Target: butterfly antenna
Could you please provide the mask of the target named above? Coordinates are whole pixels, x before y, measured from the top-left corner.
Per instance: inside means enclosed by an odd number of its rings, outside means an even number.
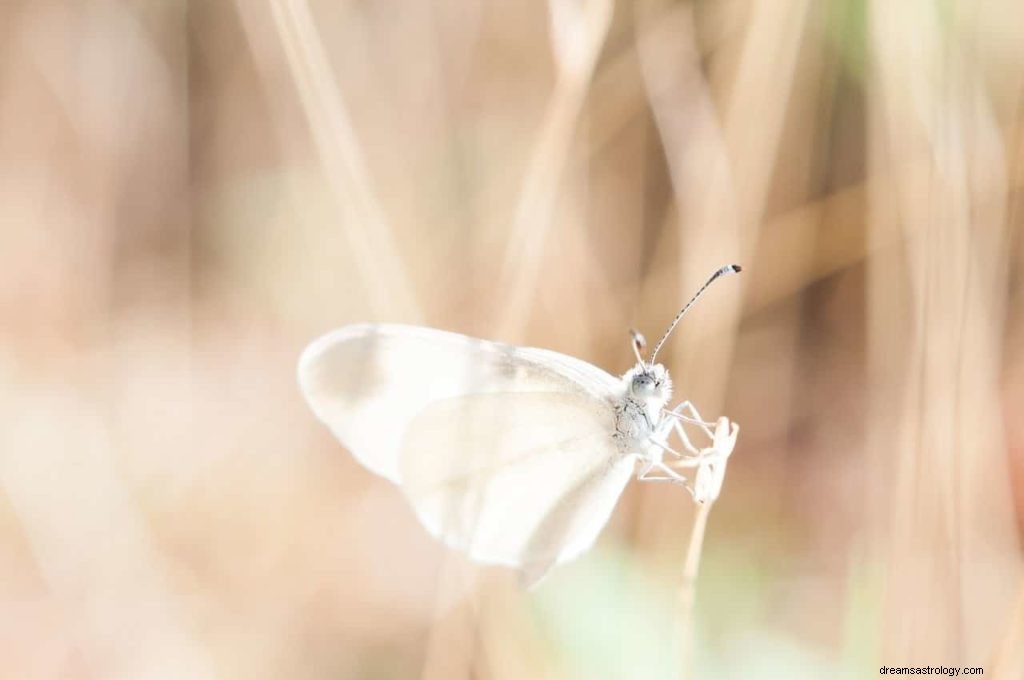
[[[641,352],[646,346],[646,340],[640,332],[630,327],[629,331],[631,336],[631,344],[635,355],[640,365],[644,364]]]
[[[660,349],[681,319],[689,309],[701,296],[712,283],[721,276],[727,274],[738,273],[742,270],[740,266],[734,264],[725,266],[717,270],[694,295],[675,317],[664,334],[655,346],[650,358],[650,363],[653,363]]]

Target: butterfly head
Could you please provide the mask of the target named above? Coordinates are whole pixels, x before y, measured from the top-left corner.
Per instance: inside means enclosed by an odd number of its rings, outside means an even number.
[[[630,329],[632,349],[637,360],[636,365],[624,375],[623,379],[627,386],[628,395],[650,407],[652,411],[657,412],[667,403],[671,396],[672,384],[668,372],[663,365],[645,361],[642,356],[642,352],[646,345],[643,335],[634,329]]]
[[[741,272],[740,265],[727,265],[716,270],[706,282],[678,313],[660,339],[647,359],[642,355],[647,345],[644,336],[634,329],[630,329],[632,350],[637,360],[636,366],[622,377],[628,389],[628,396],[645,404],[649,412],[657,413],[671,398],[672,385],[667,370],[660,364],[654,363],[659,351],[676,326],[688,310],[712,283],[721,276]],[[722,437],[728,436],[728,431],[723,431]]]
[[[624,376],[628,386],[628,391],[630,396],[658,410],[666,404],[671,397],[672,389],[672,382],[667,370],[660,364],[639,363]]]

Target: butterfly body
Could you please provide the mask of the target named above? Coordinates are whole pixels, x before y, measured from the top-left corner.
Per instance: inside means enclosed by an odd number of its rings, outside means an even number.
[[[661,425],[663,420],[662,412],[671,396],[671,380],[666,369],[659,364],[649,365],[639,364],[625,373],[622,378],[623,389],[621,398],[616,408],[616,437],[624,451],[629,451],[643,455],[650,447],[650,440]]]
[[[643,404],[628,396],[623,398],[621,402],[616,408],[615,417],[615,436],[623,453],[637,453],[639,448],[654,431],[654,422]]]

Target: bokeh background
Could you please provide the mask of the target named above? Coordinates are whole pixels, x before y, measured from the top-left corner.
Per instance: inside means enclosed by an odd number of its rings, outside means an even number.
[[[696,603],[696,678],[876,678],[879,665],[984,666],[986,677],[1024,678],[1024,243],[1021,211],[1024,150],[1024,6],[1014,0],[529,1],[457,0],[6,0],[0,10],[0,678],[677,678],[676,597],[694,506],[679,489],[633,483],[595,549],[527,594],[504,569],[475,569],[428,538],[395,488],[359,466],[309,413],[294,383],[296,357],[311,338],[350,321],[405,321],[567,352],[619,373],[630,367],[629,326],[656,338],[689,294],[720,264],[741,262],[745,274],[716,283],[664,350],[680,396],[743,426],[722,497],[710,514]]]

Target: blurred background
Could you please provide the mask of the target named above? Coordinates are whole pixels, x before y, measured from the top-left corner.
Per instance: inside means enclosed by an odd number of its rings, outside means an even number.
[[[1012,0],[772,0],[494,2],[489,0],[6,0],[0,11],[0,678],[679,678],[672,620],[694,506],[680,489],[632,483],[595,549],[527,593],[505,569],[474,569],[428,537],[395,487],[359,466],[306,409],[293,377],[299,351],[318,334],[356,320],[402,321],[567,352],[619,374],[630,366],[629,326],[654,337],[716,267],[738,261],[745,273],[715,285],[664,349],[678,397],[693,400],[707,418],[724,413],[743,426],[721,498],[710,515],[696,599],[696,678],[875,678],[881,665],[983,666],[986,677],[1024,678],[1024,244],[1021,209],[1024,173],[1024,6]]]

